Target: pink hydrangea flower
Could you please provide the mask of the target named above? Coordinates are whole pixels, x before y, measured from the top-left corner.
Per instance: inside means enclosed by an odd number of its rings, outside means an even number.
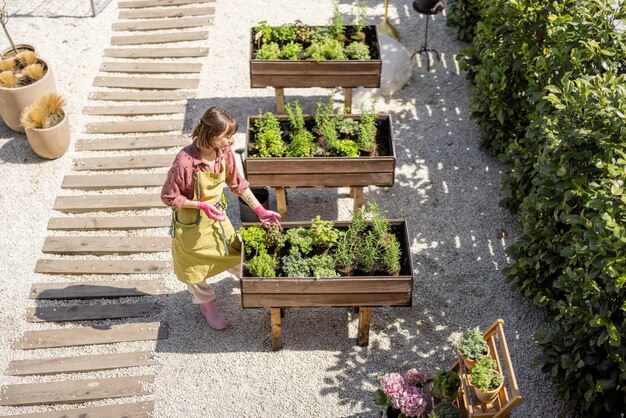
[[[427,405],[425,397],[422,391],[418,387],[406,385],[399,399],[399,409],[408,417],[420,417],[426,410]]]
[[[398,401],[403,392],[405,384],[403,377],[397,373],[389,373],[384,375],[380,383],[381,388],[383,391],[389,398],[393,407],[399,409],[399,405]]]
[[[418,386],[423,386],[426,382],[426,376],[422,373],[413,368],[406,372],[405,377],[404,375],[404,380],[407,385]]]

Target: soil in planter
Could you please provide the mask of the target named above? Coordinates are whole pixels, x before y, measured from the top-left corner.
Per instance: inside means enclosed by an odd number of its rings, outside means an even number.
[[[360,157],[383,156],[391,156],[390,131],[390,126],[389,119],[376,119],[376,150],[374,156],[362,150]],[[328,149],[323,142],[320,145],[319,138],[315,132],[316,127],[314,118],[309,118],[305,120],[305,126],[308,131],[313,133],[319,146],[317,151],[314,157],[319,157],[338,156],[336,155],[326,155]],[[252,123],[249,134],[248,153],[249,157],[260,158],[256,145],[256,132]],[[280,120],[281,132],[283,142],[288,146],[291,142],[291,126],[289,120]],[[340,139],[355,139],[352,137],[344,136],[340,136]],[[302,157],[293,157],[297,159]]]

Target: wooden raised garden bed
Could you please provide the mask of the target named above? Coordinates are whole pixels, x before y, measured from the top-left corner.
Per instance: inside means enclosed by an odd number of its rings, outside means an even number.
[[[380,87],[380,80],[382,64],[377,29],[375,25],[369,25],[364,28],[365,42],[370,48],[371,60],[330,60],[317,62],[312,60],[261,60],[255,59],[257,48],[255,40],[255,28],[251,30],[250,80],[251,88],[276,87],[282,88],[289,87],[297,87],[301,88],[312,87]],[[353,26],[345,25],[347,35],[354,30]]]
[[[385,113],[377,116],[377,140],[379,156],[341,157],[328,157],[324,156],[310,157],[276,157],[262,158],[254,157],[254,143],[255,139],[254,122],[258,117],[248,117],[247,126],[245,161],[245,167],[246,177],[252,187],[268,186],[276,187],[359,187],[372,185],[379,186],[393,186],[395,178],[396,155],[391,117]],[[285,141],[288,137],[287,132],[289,123],[287,116],[277,116],[283,127]],[[313,116],[306,116],[307,128],[313,126]],[[343,115],[342,117],[360,120],[360,115]]]
[[[393,276],[384,273],[369,275],[355,271],[355,275],[325,278],[303,277],[278,277],[274,278],[262,277],[251,277],[243,265],[248,260],[243,247],[241,253],[241,299],[243,308],[271,308],[272,318],[272,342],[274,349],[279,349],[282,345],[280,334],[280,326],[281,308],[308,307],[359,307],[359,334],[356,341],[360,345],[368,345],[371,306],[412,306],[413,274],[409,237],[405,220],[400,219],[389,220],[392,232],[396,237],[401,247],[400,270],[399,275]],[[310,227],[312,222],[283,222],[284,231],[291,228]],[[333,222],[338,230],[346,230],[350,222]]]

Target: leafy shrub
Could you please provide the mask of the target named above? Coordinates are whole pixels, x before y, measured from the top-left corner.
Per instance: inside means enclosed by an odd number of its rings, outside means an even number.
[[[433,384],[433,394],[438,398],[443,401],[451,402],[455,400],[460,386],[460,379],[458,373],[451,371],[437,371]]]
[[[259,60],[276,60],[280,58],[281,52],[280,46],[276,42],[271,42],[263,45],[257,50],[255,58]]]
[[[275,249],[275,252],[277,252],[284,247],[286,242],[286,238],[282,232],[281,228],[276,225],[271,225],[267,228],[266,235],[266,240],[268,246]]]
[[[290,123],[292,129],[296,131],[300,131],[305,129],[305,122],[303,112],[301,106],[297,100],[292,103],[285,104],[285,109],[288,115]]]
[[[325,248],[330,248],[337,244],[339,237],[339,231],[334,227],[334,223],[331,221],[325,221],[321,219],[319,214],[313,221],[309,231],[310,236],[314,245]]]
[[[341,231],[336,248],[336,249],[333,255],[335,260],[335,267],[341,272],[346,275],[350,275],[354,267],[355,254],[356,244],[354,240],[354,236],[350,235],[348,231],[345,232]]]
[[[255,33],[260,37],[259,40],[263,43],[268,43],[272,41],[273,39],[273,31],[272,27],[267,24],[267,21],[264,20],[259,22],[255,29]]]
[[[488,347],[478,327],[468,329],[466,332],[457,344],[457,347],[462,357],[471,360],[478,360],[482,356],[488,354]]]
[[[320,41],[314,41],[304,52],[304,58],[319,62],[319,61],[330,60],[345,60],[346,58],[341,42],[335,39],[324,39]]]
[[[428,418],[461,418],[461,414],[459,409],[453,405],[447,402],[442,402],[435,407],[428,415]]]
[[[276,270],[278,263],[278,261],[276,257],[266,253],[259,253],[252,258],[249,262],[245,263],[245,266],[248,270],[251,275],[255,277],[276,277]]]
[[[345,50],[345,54],[348,58],[358,60],[369,60],[371,57],[370,53],[369,48],[366,44],[359,42],[352,42],[346,46]]]
[[[297,29],[295,24],[286,24],[280,26],[272,27],[272,39],[280,43],[284,44],[288,42],[292,42],[296,40],[297,36]]]
[[[391,275],[399,275],[401,268],[400,260],[401,256],[401,247],[395,235],[386,232],[380,239],[383,256],[383,268]]]
[[[476,27],[481,18],[481,11],[484,6],[483,4],[484,0],[454,0],[448,4],[446,19],[448,26],[456,28],[457,32],[457,39],[462,41],[471,42],[474,36]]]
[[[492,391],[498,388],[503,381],[503,375],[496,370],[497,365],[495,360],[491,356],[485,355],[479,358],[471,371],[470,377],[470,381],[472,385],[484,392]]]
[[[266,230],[259,226],[252,226],[248,228],[241,228],[237,231],[241,236],[244,243],[245,251],[246,255],[259,254],[267,253],[267,239]]]
[[[271,112],[266,112],[265,115],[260,115],[258,119],[254,122],[256,133],[255,137],[256,147],[260,157],[264,158],[273,157],[271,156],[278,157],[283,156],[285,152],[285,145],[282,139],[282,133],[279,121]]]
[[[290,135],[291,139],[289,146],[286,153],[286,157],[310,157],[314,155],[316,147],[314,142],[315,138],[313,134],[306,130],[301,130],[303,131],[294,132]]]
[[[311,277],[311,269],[308,260],[302,257],[302,256],[299,252],[295,252],[282,257],[282,267],[283,271],[287,277]]]
[[[358,121],[354,119],[345,117],[347,118],[341,119],[336,120],[336,128],[339,133],[349,136],[356,135],[359,130],[360,125]]]
[[[309,254],[313,249],[313,241],[307,229],[300,227],[298,228],[292,228],[288,230],[285,235],[288,243],[290,244],[290,253],[292,254],[296,253],[300,254],[305,255]]]
[[[323,277],[339,277],[339,274],[335,270],[335,262],[332,256],[328,255],[317,255],[308,259],[308,265],[310,268],[314,277],[318,278]]]
[[[362,150],[371,154],[375,153],[377,148],[376,139],[377,128],[376,125],[376,114],[373,105],[368,112],[362,105],[361,110],[361,118],[357,142]]]
[[[302,45],[298,43],[290,42],[282,47],[280,51],[280,58],[292,60],[298,60],[303,49]]]
[[[348,139],[342,140],[337,140],[333,142],[332,151],[339,156],[356,157],[360,155],[359,146],[356,142]]]

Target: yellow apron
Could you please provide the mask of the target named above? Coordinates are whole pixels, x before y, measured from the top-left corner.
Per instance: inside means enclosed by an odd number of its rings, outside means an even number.
[[[229,219],[222,222],[224,234],[219,222],[208,218],[205,213],[196,209],[182,208],[173,212],[172,229],[172,254],[174,271],[177,277],[181,282],[189,284],[199,283],[206,278],[220,273],[239,264],[241,245]],[[225,210],[225,202],[222,198],[222,194],[226,176],[224,159],[221,160],[221,173],[195,172],[194,200],[199,200],[217,206],[221,210]],[[224,246],[224,241],[228,247],[228,256]]]

